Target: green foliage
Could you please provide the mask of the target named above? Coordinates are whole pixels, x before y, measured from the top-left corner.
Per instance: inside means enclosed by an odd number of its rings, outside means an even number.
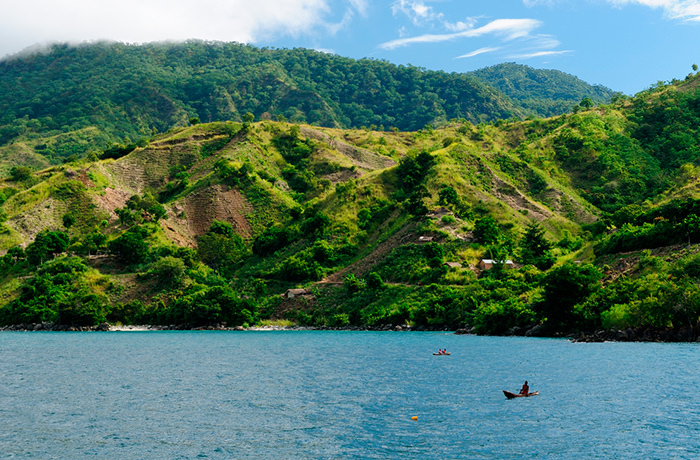
[[[697,190],[697,96],[691,80],[683,86],[662,88],[605,106],[591,94],[578,94],[578,113],[554,119],[472,125],[465,120],[445,121],[445,98],[418,90],[442,85],[439,75],[370,62],[348,68],[382,70],[391,75],[347,75],[331,89],[311,73],[328,70],[335,59],[304,51],[283,51],[284,64],[252,70],[258,51],[247,46],[214,45],[204,67],[197,54],[208,47],[193,42],[182,47],[166,45],[179,81],[149,81],[150,64],[143,62],[142,86],[124,80],[119,104],[106,103],[122,124],[91,144],[92,153],[101,150],[118,161],[95,165],[80,162],[80,180],[64,166],[10,178],[0,190],[1,249],[11,249],[0,258],[0,280],[7,283],[0,307],[0,321],[59,321],[84,326],[105,320],[193,326],[250,324],[287,310],[278,296],[287,288],[324,279],[357,262],[342,286],[321,282],[288,318],[307,324],[332,327],[402,325],[436,328],[473,326],[477,333],[506,334],[544,323],[549,333],[609,327],[697,328],[700,317],[700,262],[692,255],[700,238],[700,202],[694,198]],[[189,192],[223,184],[240,189],[246,201],[239,209],[251,225],[253,240],[245,242],[230,223],[216,221],[197,240],[198,250],[170,246],[166,238],[180,227],[156,222],[166,216],[165,201],[190,209]],[[36,126],[51,124],[55,133],[90,122],[95,132],[113,122],[96,117],[72,122],[33,118],[36,107],[25,106],[26,116],[15,118],[12,100],[0,117],[0,135],[20,139],[3,151],[15,156],[33,153],[15,149],[20,145],[56,156],[58,145]],[[150,161],[144,196],[133,196],[117,213],[123,226],[111,225],[96,194],[114,184],[101,167],[119,174],[121,156],[132,152],[128,164]],[[268,116],[339,126],[361,120],[365,126],[422,122],[415,133],[325,130],[308,140],[299,126],[270,123]],[[150,148],[141,150],[121,133],[132,130],[148,134],[186,121],[194,112],[204,120],[243,120],[182,128],[154,139],[153,150],[169,149],[171,157],[154,159]],[[378,82],[400,81],[414,89],[414,104],[424,112],[402,111],[401,92],[379,111],[374,110],[386,91]],[[55,50],[64,59],[90,51],[105,58],[116,48],[133,60],[140,48],[118,45]],[[55,258],[64,251],[90,256],[107,248],[114,257],[90,257],[91,265],[116,276],[114,284],[78,259]],[[472,270],[479,256],[504,261],[511,257],[522,267],[512,270]],[[351,159],[359,164],[352,179],[332,185],[325,175],[348,171],[345,144],[358,147]],[[452,211],[441,223],[411,219],[440,205]],[[25,252],[16,244],[45,225],[60,225],[62,217],[66,232],[43,230]],[[548,231],[523,217],[535,213],[532,201],[542,202]],[[370,160],[374,152],[400,161],[395,168],[384,168]],[[47,223],[34,224],[46,197],[53,199]],[[405,244],[418,234],[434,234],[441,243]],[[624,263],[616,253],[683,244],[630,256]],[[563,261],[574,258],[595,261],[596,266]],[[462,262],[463,268],[448,270],[445,260]],[[200,162],[200,150],[205,156],[220,152],[218,158]],[[92,103],[101,108],[103,94],[94,93]],[[211,67],[226,66],[213,82]],[[462,240],[471,230],[478,244]],[[414,73],[415,81],[403,80],[403,72]],[[461,87],[446,92],[453,96],[463,94]],[[454,81],[468,86],[468,80],[456,75]],[[452,213],[465,221],[459,230]],[[161,48],[148,48],[154,56],[161,56]],[[27,86],[35,75],[25,71]],[[62,110],[53,104],[45,112]],[[294,79],[286,73],[292,64]]]
[[[613,96],[613,90],[600,86],[592,86],[573,76],[559,71],[542,70],[523,65],[512,63],[506,63],[474,71],[473,75],[498,89],[510,97],[520,102],[530,113],[543,117],[548,117],[569,111],[578,102],[584,99],[599,103],[606,102]]]
[[[644,145],[664,169],[675,169],[686,163],[698,164],[700,160],[700,153],[697,148],[697,140],[700,133],[700,90],[696,89],[691,91],[668,91],[655,98],[639,98],[634,105],[631,118],[636,122],[636,128],[633,133],[633,137]]]
[[[481,304],[476,309],[473,314],[472,325],[476,333],[487,335],[501,335],[506,333],[511,329],[517,327],[525,328],[533,324],[535,317],[534,312],[518,298],[510,297],[500,301],[493,301]]]
[[[551,267],[555,261],[555,256],[551,253],[552,245],[546,238],[544,229],[536,222],[531,222],[527,227],[525,232],[518,244],[521,264],[533,264],[541,270],[545,270]]]
[[[301,194],[304,194],[315,189],[317,185],[317,180],[314,172],[309,169],[298,169],[293,165],[289,165],[282,169],[282,175],[289,185],[291,189]]]
[[[244,241],[234,230],[230,223],[215,221],[211,224],[209,231],[197,239],[197,252],[201,260],[212,268],[228,270],[232,269],[240,260],[248,254],[248,250]]]
[[[42,230],[31,244],[27,246],[26,251],[27,260],[34,265],[40,265],[45,261],[53,258],[57,255],[64,252],[68,248],[69,242],[69,237],[65,232],[57,231]]]
[[[497,243],[501,238],[501,231],[496,220],[490,216],[486,216],[475,221],[473,233],[476,240],[482,244],[487,245]]]
[[[366,280],[366,284],[368,289],[375,290],[379,290],[384,289],[386,285],[379,274],[373,271],[367,274]]]
[[[235,326],[253,324],[257,321],[257,309],[254,302],[243,298],[230,287],[225,285],[213,286],[193,285],[185,291],[183,295],[176,299],[163,315],[163,321],[169,324],[180,324],[195,327],[210,325],[223,324],[230,326]]]
[[[9,176],[9,180],[16,182],[20,182],[28,180],[32,175],[32,171],[29,167],[23,166],[14,166],[10,169]]]
[[[278,149],[288,163],[296,166],[309,157],[313,153],[314,149],[309,139],[302,139],[299,137],[300,133],[300,128],[294,124],[290,129],[288,133],[280,134],[272,140],[273,145]]]
[[[292,229],[279,225],[275,225],[265,229],[261,234],[257,236],[253,243],[253,253],[262,256],[269,255],[284,247],[292,241],[296,235]]]
[[[85,193],[86,189],[85,185],[81,182],[77,180],[71,180],[59,184],[52,190],[51,194],[55,197],[62,200],[66,200],[72,198],[78,197]]]
[[[430,283],[438,281],[446,272],[446,268],[442,266],[444,255],[443,247],[435,242],[425,244],[408,244],[395,248],[376,268],[376,273],[384,280],[391,282]]]
[[[360,291],[366,287],[366,282],[362,279],[358,279],[354,273],[350,273],[344,278],[343,283],[349,294],[353,294]]]
[[[0,323],[5,324],[21,324],[45,322],[55,322],[61,324],[77,326],[92,326],[105,321],[109,308],[104,296],[90,290],[84,282],[84,276],[90,270],[79,257],[58,259],[45,264],[39,269],[34,277],[26,280],[22,286],[19,297],[4,308],[0,308]]]
[[[294,255],[287,258],[282,261],[273,273],[272,276],[279,279],[292,282],[315,281],[321,280],[325,272],[319,262],[298,255]]]
[[[171,256],[167,256],[160,259],[154,263],[148,273],[151,276],[155,278],[160,285],[170,289],[181,285],[185,279],[186,275],[186,264],[182,259]]]
[[[100,159],[118,159],[125,156],[135,150],[139,146],[134,143],[130,143],[127,145],[119,144],[115,144],[105,149],[99,156]]]
[[[597,249],[604,253],[613,253],[648,248],[653,248],[686,242],[700,242],[700,200],[690,199],[684,200],[673,200],[662,206],[646,211],[636,205],[630,205],[622,208],[612,216],[613,221],[620,226],[618,230],[602,239]]]
[[[423,183],[429,171],[435,163],[435,159],[429,152],[423,151],[416,155],[407,155],[401,159],[397,168],[397,174],[404,193],[409,194],[415,192],[419,185]]]
[[[108,243],[108,247],[109,251],[127,265],[142,263],[146,261],[150,253],[150,249],[149,245],[145,240],[148,236],[150,232],[143,226],[134,226],[115,239]]]
[[[303,235],[310,236],[324,236],[330,225],[330,218],[326,214],[319,211],[312,211],[308,217],[301,222],[301,231]]]
[[[605,89],[587,85],[574,78],[561,78],[556,71],[535,71],[538,75],[526,77],[513,87],[528,90],[522,97],[513,94],[510,88],[495,85],[514,98],[504,97],[487,77],[488,86],[481,81],[485,76],[426,71],[410,66],[398,66],[375,60],[352,60],[335,55],[302,49],[286,50],[264,50],[245,45],[195,42],[181,44],[135,45],[104,43],[77,46],[54,45],[45,53],[29,54],[0,62],[0,97],[3,116],[0,120],[0,146],[22,136],[95,127],[101,131],[91,142],[74,142],[69,145],[37,144],[49,148],[39,149],[61,158],[83,154],[96,147],[104,149],[103,158],[117,158],[129,152],[133,144],[123,139],[140,139],[144,133],[163,132],[174,126],[221,120],[243,120],[246,126],[263,113],[275,118],[328,126],[394,126],[404,130],[417,130],[437,120],[466,118],[473,122],[508,118],[536,112],[547,116],[568,111],[575,101],[588,94],[599,102],[608,97]],[[201,149],[206,157],[223,146],[208,144]],[[504,78],[513,80],[513,71],[495,70]],[[15,85],[20,77],[24,84]]]
[[[549,271],[543,281],[543,300],[535,306],[536,311],[544,318],[551,327],[572,327],[579,319],[573,307],[582,302],[597,291],[600,287],[601,274],[597,268],[589,264],[579,264],[568,262]]]

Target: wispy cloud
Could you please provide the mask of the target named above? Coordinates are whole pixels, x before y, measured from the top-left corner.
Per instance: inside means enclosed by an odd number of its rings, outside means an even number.
[[[388,50],[420,43],[437,43],[456,40],[463,38],[473,38],[488,35],[495,35],[507,40],[511,40],[528,36],[530,33],[541,25],[540,21],[532,19],[497,19],[481,27],[475,28],[473,27],[459,32],[455,32],[439,34],[426,34],[410,37],[396,39],[380,44],[381,48]]]
[[[640,5],[655,9],[661,9],[668,18],[692,21],[700,21],[700,0],[603,0],[607,3],[617,7],[623,7],[629,5]],[[533,7],[542,5],[551,6],[571,0],[523,0],[523,4],[528,7]]]
[[[570,50],[564,50],[558,51],[551,50],[547,51],[540,51],[528,53],[516,54],[509,56],[509,59],[528,59],[540,57],[553,56],[569,54],[573,52]]]
[[[472,58],[473,57],[484,54],[495,52],[501,49],[500,47],[484,47],[462,55],[456,57],[456,59]]]
[[[606,0],[610,3],[616,6],[623,6],[631,4],[636,4],[653,8],[661,8],[667,16],[673,19],[679,19],[693,21],[700,21],[700,0]]]

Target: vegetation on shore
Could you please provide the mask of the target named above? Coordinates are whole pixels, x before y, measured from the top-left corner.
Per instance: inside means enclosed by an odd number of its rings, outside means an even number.
[[[0,325],[48,322],[89,327],[100,323],[172,325],[190,327],[254,325],[274,320],[313,327],[382,327],[386,325],[470,330],[482,334],[568,334],[602,329],[665,328],[690,331],[688,337],[696,338],[700,316],[700,202],[698,196],[700,97],[697,75],[684,81],[656,85],[632,98],[619,96],[602,105],[584,97],[571,113],[543,119],[475,122],[459,117],[411,131],[338,128],[260,119],[255,113],[244,113],[240,121],[201,122],[193,118],[183,125],[130,142],[89,150],[85,156],[41,169],[15,162],[0,184]],[[494,260],[493,266],[479,266],[482,259]]]

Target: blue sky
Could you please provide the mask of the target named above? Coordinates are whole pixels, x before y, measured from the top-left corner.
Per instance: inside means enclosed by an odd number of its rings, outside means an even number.
[[[369,58],[451,72],[465,72],[504,62],[517,62],[537,68],[557,69],[577,76],[590,83],[604,85],[627,94],[635,94],[660,80],[683,79],[690,71],[693,63],[700,64],[700,52],[695,44],[700,42],[700,0],[297,0],[73,0],[0,0],[0,56],[16,53],[28,47],[56,41],[82,42],[104,39],[135,43],[155,41],[197,39],[244,42],[259,46],[312,48],[354,58]]]

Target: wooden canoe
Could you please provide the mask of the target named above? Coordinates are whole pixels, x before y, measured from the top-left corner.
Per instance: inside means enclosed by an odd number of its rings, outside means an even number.
[[[526,397],[535,396],[539,394],[539,392],[538,391],[529,393],[526,395],[521,394],[517,393],[513,393],[505,390],[502,390],[507,399],[512,399],[522,397]]]

